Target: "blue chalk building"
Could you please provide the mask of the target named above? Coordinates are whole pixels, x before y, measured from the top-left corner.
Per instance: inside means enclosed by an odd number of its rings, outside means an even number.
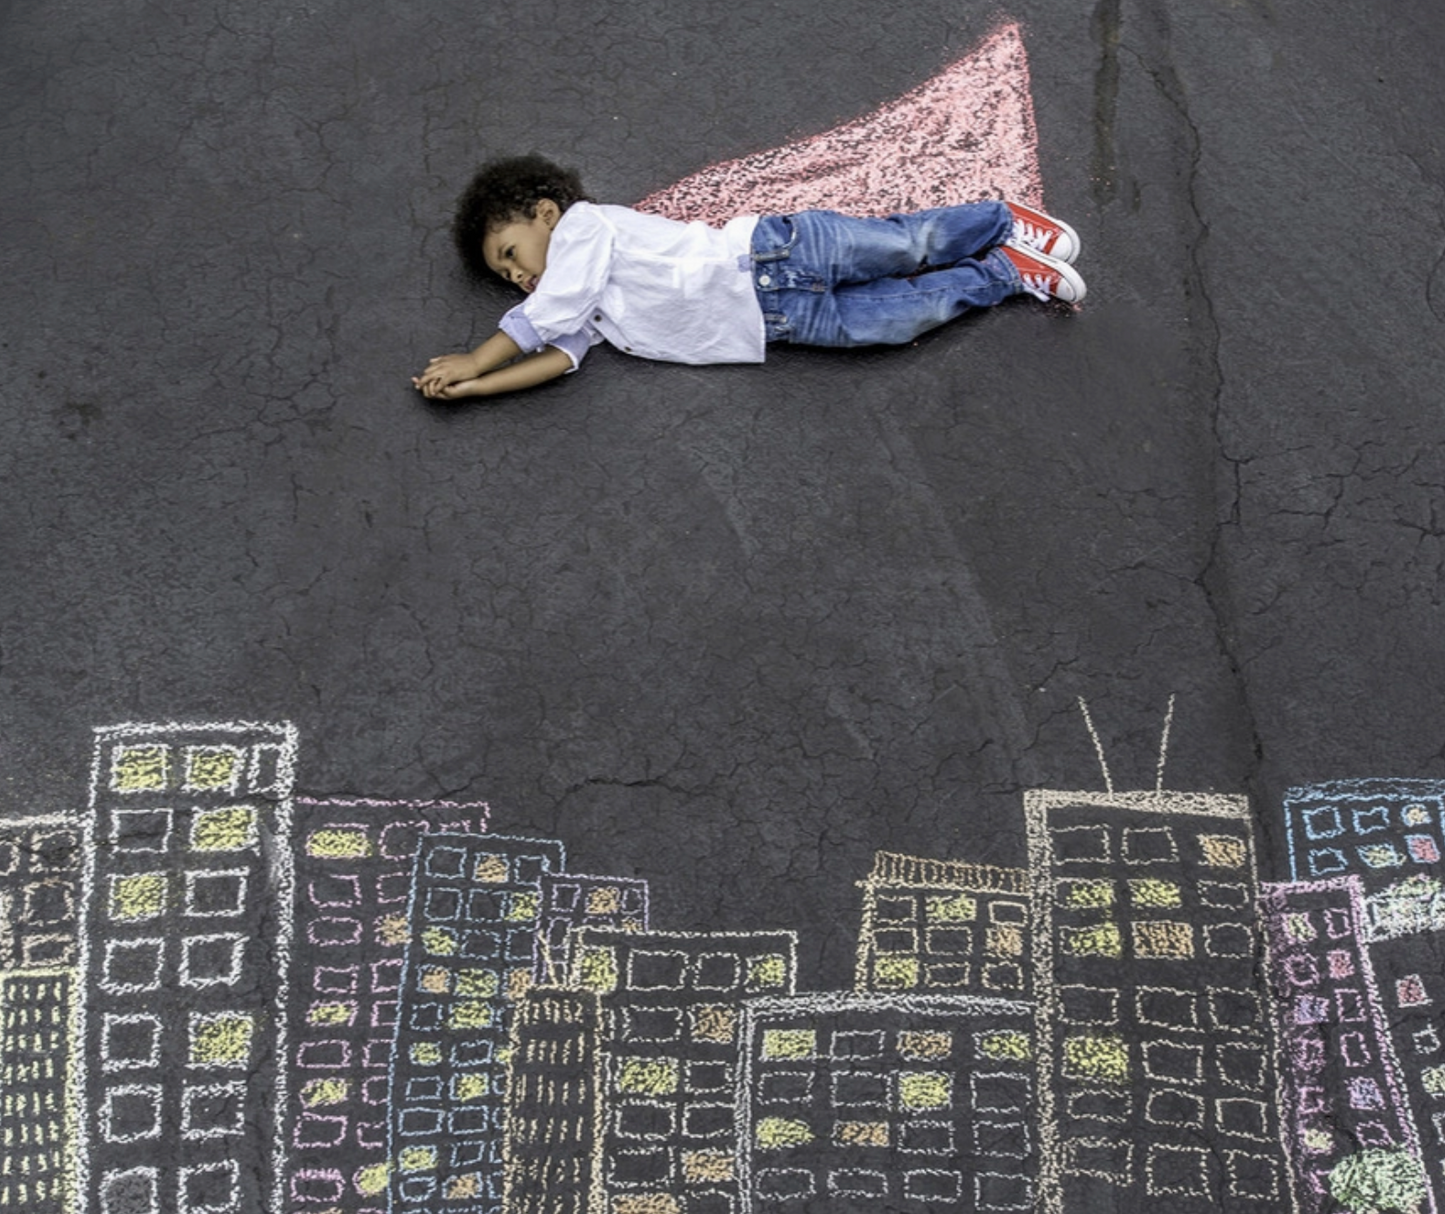
[[[504,1179],[503,1141],[513,1007],[533,983],[542,876],[565,868],[563,845],[555,840],[439,832],[424,839],[418,850],[411,891],[408,940],[398,1005],[390,1090],[391,1210],[421,1214],[443,1206],[452,1214],[495,1214],[501,1209]]]

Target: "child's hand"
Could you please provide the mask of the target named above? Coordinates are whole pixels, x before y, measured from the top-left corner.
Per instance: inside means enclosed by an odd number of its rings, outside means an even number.
[[[445,398],[447,387],[476,378],[482,371],[473,352],[440,356],[431,360],[422,374],[412,378],[413,385],[428,398]]]

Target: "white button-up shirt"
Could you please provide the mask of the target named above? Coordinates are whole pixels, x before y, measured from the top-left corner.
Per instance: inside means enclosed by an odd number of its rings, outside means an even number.
[[[701,222],[685,223],[619,206],[577,202],[564,211],[551,234],[545,268],[532,295],[501,318],[500,327],[527,353],[551,344],[567,352],[575,368],[589,347],[604,339],[624,352],[652,359],[692,364],[763,361],[765,348],[763,316],[752,281],[751,239],[757,216],[738,217],[717,230]]]

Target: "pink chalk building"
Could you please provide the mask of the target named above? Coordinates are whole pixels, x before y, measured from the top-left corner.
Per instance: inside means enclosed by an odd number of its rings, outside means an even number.
[[[1419,1146],[1365,941],[1363,887],[1356,875],[1319,881],[1263,884],[1258,902],[1267,945],[1267,966],[1279,1031],[1279,1101],[1301,1208],[1306,1214],[1336,1208],[1329,1200],[1331,1170],[1362,1151],[1402,1151],[1419,1159]],[[1422,1209],[1433,1212],[1437,1205],[1427,1192]]]
[[[407,911],[413,864],[422,837],[438,831],[483,831],[487,820],[486,805],[298,798],[295,807],[296,934],[288,1015],[292,1083],[289,1088],[284,1135],[288,1152],[283,1208],[291,1214],[310,1214],[323,1209],[339,1214],[384,1214],[389,1161],[387,1147],[388,1076],[402,963],[408,934]]]

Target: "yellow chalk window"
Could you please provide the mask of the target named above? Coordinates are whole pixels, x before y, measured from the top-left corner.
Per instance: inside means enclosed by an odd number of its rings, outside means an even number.
[[[768,1117],[760,1120],[755,1127],[755,1141],[759,1147],[767,1149],[778,1149],[806,1144],[812,1141],[814,1136],[807,1123],[799,1119],[776,1117]]]
[[[1149,878],[1129,881],[1131,901],[1135,907],[1146,908],[1176,908],[1182,905],[1181,887],[1177,882],[1160,879]]]
[[[1113,906],[1115,902],[1115,889],[1113,880],[1103,879],[1067,881],[1062,891],[1062,904],[1072,909],[1105,909]]]
[[[675,1093],[678,1087],[679,1073],[679,1062],[672,1058],[628,1058],[622,1060],[618,1075],[617,1086],[619,1091],[631,1095],[658,1097]]]
[[[1075,1079],[1099,1080],[1122,1083],[1127,1082],[1129,1077],[1127,1046],[1121,1038],[1113,1036],[1078,1035],[1064,1039],[1063,1068],[1065,1076]]]
[[[1081,928],[1064,928],[1060,935],[1064,952],[1077,956],[1093,956],[1115,958],[1122,957],[1122,939],[1118,926],[1113,923],[1105,923]]]
[[[951,923],[972,921],[977,915],[977,900],[962,893],[950,896],[930,896],[925,901],[925,917],[929,923]]]
[[[905,989],[917,986],[919,980],[920,966],[917,958],[908,956],[878,956],[874,963],[874,982],[879,988],[894,989]]]
[[[120,922],[134,922],[154,918],[162,914],[167,906],[167,876],[162,873],[144,873],[119,876],[112,879],[109,911],[111,919]]]
[[[369,857],[372,853],[372,843],[364,831],[348,828],[326,828],[314,831],[308,838],[306,844],[307,854],[316,858],[342,860]]]
[[[201,852],[222,852],[243,850],[254,846],[256,841],[257,811],[251,806],[232,806],[198,812],[191,827],[191,848]]]
[[[186,750],[184,786],[189,790],[218,792],[233,790],[239,781],[243,762],[242,752],[230,747],[196,747]]]
[[[952,1104],[952,1077],[946,1073],[930,1072],[912,1072],[902,1074],[899,1078],[899,1103],[904,1110],[915,1111],[946,1108]]]
[[[750,989],[766,989],[782,987],[786,982],[786,963],[784,957],[776,954],[749,958],[747,984]]]
[[[585,989],[600,993],[608,993],[616,989],[618,982],[618,965],[615,950],[603,947],[595,947],[582,950],[576,962],[576,978],[579,985]]]
[[[255,1026],[253,1016],[243,1013],[222,1013],[193,1017],[190,1028],[189,1061],[192,1066],[244,1067],[249,1061]]]
[[[112,755],[111,786],[113,791],[125,793],[162,790],[167,787],[169,774],[169,748],[160,745],[118,746]]]
[[[762,1058],[769,1060],[813,1058],[816,1051],[816,1032],[809,1029],[772,1029],[763,1031]]]

